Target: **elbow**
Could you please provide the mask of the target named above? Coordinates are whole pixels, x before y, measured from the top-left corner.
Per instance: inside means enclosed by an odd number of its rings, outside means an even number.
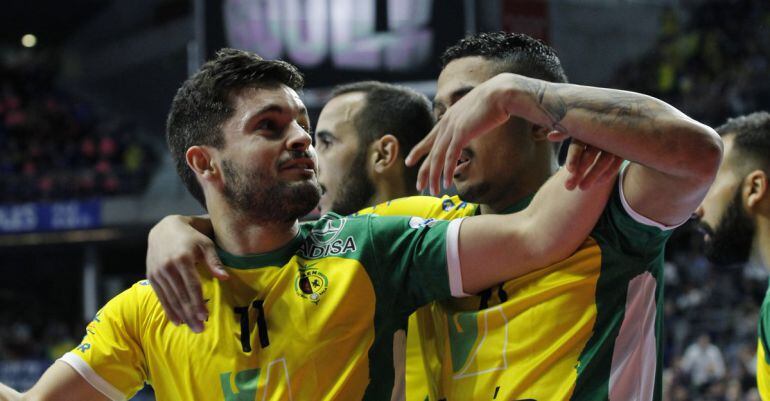
[[[698,178],[703,182],[710,184],[714,179],[719,169],[723,155],[723,142],[719,135],[711,128],[703,126],[703,133],[700,134],[700,141],[698,162],[695,171]]]
[[[690,129],[690,135],[684,136],[690,138],[685,145],[686,153],[687,154],[682,163],[683,175],[687,177],[694,182],[700,183],[704,185],[710,185],[713,181],[720,166],[723,154],[723,144],[719,135],[711,128],[699,123],[694,123],[694,127]]]

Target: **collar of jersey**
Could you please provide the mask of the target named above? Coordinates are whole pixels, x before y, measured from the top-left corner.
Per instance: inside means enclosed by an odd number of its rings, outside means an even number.
[[[302,231],[301,229],[294,238],[289,243],[274,251],[258,254],[234,255],[218,247],[216,249],[218,256],[225,266],[235,269],[250,269],[268,266],[284,266],[294,256],[295,252],[303,240]]]
[[[506,214],[515,213],[520,211],[526,208],[531,202],[535,194],[530,194],[521,199],[503,210],[500,214]]]

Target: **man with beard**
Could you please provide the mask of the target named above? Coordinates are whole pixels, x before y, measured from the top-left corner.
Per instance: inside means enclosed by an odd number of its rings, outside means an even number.
[[[428,218],[448,219],[472,215],[521,211],[533,200],[532,195],[557,169],[549,138],[556,140],[568,137],[629,159],[599,221],[578,251],[563,261],[483,291],[475,296],[431,305],[428,318],[421,322],[425,368],[428,372],[430,400],[503,399],[572,400],[658,400],[661,396],[662,267],[664,246],[673,228],[687,220],[707,191],[721,161],[721,142],[714,131],[657,99],[630,92],[566,84],[566,76],[553,49],[523,34],[477,33],[445,51],[433,106],[440,122],[409,160],[411,166],[422,153],[432,150],[417,179],[437,193],[442,170],[446,180],[454,178],[460,198],[414,197],[388,202],[361,212],[383,215],[415,215]],[[596,151],[588,149],[567,159],[568,187],[590,184],[603,169],[595,166]],[[168,231],[166,236],[150,239],[158,244],[184,242],[193,235],[188,228]],[[506,263],[519,262],[511,255]]]
[[[80,345],[57,361],[28,393],[22,396],[1,385],[0,394],[9,399],[58,400],[121,400],[129,398],[146,383],[152,383],[158,400],[333,400],[390,400],[393,383],[393,335],[416,308],[431,301],[477,292],[495,283],[515,277],[573,253],[595,223],[609,195],[612,180],[604,180],[588,190],[564,191],[567,174],[561,173],[544,185],[524,213],[493,216],[476,216],[450,222],[406,217],[363,216],[347,218],[329,213],[316,222],[300,225],[297,219],[312,210],[320,199],[307,112],[296,91],[302,87],[303,80],[296,68],[285,62],[263,60],[254,54],[225,48],[183,84],[173,101],[167,124],[167,139],[179,174],[189,191],[209,210],[219,257],[229,269],[227,282],[214,279],[203,271],[202,293],[211,309],[206,331],[200,335],[170,324],[147,281],[141,281],[110,301],[95,317]],[[509,255],[517,261],[503,261]]]
[[[419,194],[415,187],[417,169],[405,167],[404,160],[408,151],[430,131],[434,123],[429,101],[425,96],[406,87],[373,81],[366,81],[342,85],[335,88],[320,114],[315,134],[319,163],[319,181],[322,191],[319,207],[322,214],[332,212],[342,215],[348,215],[370,206],[390,200]],[[220,267],[214,244],[204,235],[194,235],[186,242],[164,243],[162,249],[154,246],[161,243],[155,240],[192,225],[211,236],[212,228],[207,218],[170,216],[152,230],[148,242],[147,277],[161,297],[161,301],[171,320],[177,323],[184,322],[196,331],[200,330],[206,311],[199,293],[192,287],[183,284],[197,280],[194,272],[180,267],[191,266],[195,258],[205,258],[213,276],[227,280],[227,275]],[[159,282],[169,283],[171,288],[164,288]],[[155,259],[155,255],[161,253],[164,259]]]
[[[432,129],[434,122],[428,98],[406,87],[371,81],[343,85],[336,88],[321,112],[315,132],[315,144],[319,158],[319,181],[323,193],[319,206],[322,214],[331,211],[343,215],[349,215],[367,207],[390,200],[418,194],[415,188],[417,169],[404,166],[405,155]]]
[[[336,88],[320,114],[315,132],[315,142],[319,160],[319,183],[322,188],[322,196],[319,205],[322,215],[330,211],[342,215],[348,215],[367,207],[390,200],[419,194],[415,187],[417,169],[404,166],[405,155],[430,131],[434,123],[429,100],[423,95],[408,88],[379,82],[369,81],[343,85]],[[421,352],[415,317],[411,316],[409,326],[415,332],[409,337],[410,343],[407,347],[406,328],[396,331],[394,338],[394,394],[406,393],[407,398],[414,394],[421,400],[428,394],[427,383],[421,361]],[[148,264],[148,275],[159,273]],[[412,378],[407,383],[406,377]]]
[[[729,120],[717,129],[724,142],[724,157],[714,183],[697,212],[701,225],[706,232],[706,254],[710,260],[720,265],[741,264],[747,262],[753,251],[763,262],[765,266],[770,267],[770,193],[768,189],[770,173],[770,112],[756,112]],[[760,310],[757,356],[757,380],[760,394],[763,400],[770,399],[770,317],[770,290],[768,290]]]

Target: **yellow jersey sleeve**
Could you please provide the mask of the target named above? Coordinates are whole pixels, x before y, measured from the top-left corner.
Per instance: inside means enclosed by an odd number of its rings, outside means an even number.
[[[146,280],[137,283],[108,302],[96,315],[86,328],[86,334],[78,346],[60,359],[73,367],[89,384],[112,400],[125,400],[130,398],[143,387],[148,378],[146,361],[141,342],[141,331],[142,321],[141,306],[145,304],[142,300],[153,291]]]
[[[458,196],[444,196],[440,198],[429,196],[412,196],[389,201],[358,211],[356,215],[376,214],[383,216],[414,216],[424,218],[431,218],[443,220],[450,220],[474,215],[477,211],[478,205],[460,200]]]
[[[756,370],[757,368],[757,388],[762,400],[770,400],[770,365],[768,365],[765,350],[761,340],[758,343],[756,358],[757,360]]]

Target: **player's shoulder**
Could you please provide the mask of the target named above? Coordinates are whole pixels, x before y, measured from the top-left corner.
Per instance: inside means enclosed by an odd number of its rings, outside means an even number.
[[[147,311],[155,309],[155,307],[159,306],[159,301],[148,279],[144,279],[136,282],[122,294],[123,297],[122,302],[127,302],[134,303],[138,309]]]
[[[101,308],[97,317],[102,316],[109,319],[118,320],[127,326],[133,326],[139,322],[144,320],[154,310],[159,306],[159,302],[148,280],[140,280],[120,293],[113,297]]]
[[[375,214],[383,216],[414,216],[426,218],[447,219],[475,214],[477,205],[463,201],[457,196],[450,196],[436,197],[419,195],[391,200],[359,211],[354,215],[360,215]]]
[[[153,296],[154,292],[150,283],[148,279],[143,279],[134,283],[129,289],[129,291],[133,292],[135,297],[142,297]]]
[[[136,282],[114,297],[112,298],[111,302],[130,303],[137,303],[150,297],[156,296],[155,295],[148,279],[144,279]]]

